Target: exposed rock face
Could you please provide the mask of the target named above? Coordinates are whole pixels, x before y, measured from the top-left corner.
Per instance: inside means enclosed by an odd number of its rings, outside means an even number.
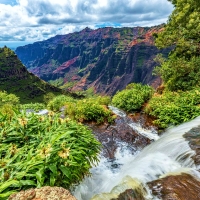
[[[93,133],[97,136],[98,140],[102,143],[103,147],[103,152],[104,156],[110,158],[110,159],[114,159],[115,154],[118,147],[121,142],[125,142],[127,146],[131,151],[133,153],[134,153],[139,150],[143,149],[143,148],[151,143],[150,139],[141,135],[135,131],[129,126],[126,120],[129,120],[136,122],[141,124],[143,128],[146,128],[152,126],[148,120],[144,115],[138,113],[137,117],[131,119],[131,117],[127,117],[125,121],[125,119],[119,116],[115,119],[115,123],[113,125],[105,124],[101,125],[97,125],[94,123],[87,124],[93,131]]]
[[[153,195],[154,195],[163,200],[196,200],[200,199],[200,181],[196,179],[192,176],[188,174],[180,174],[182,175],[168,176],[167,177],[157,180],[153,181],[149,183],[148,184],[152,191]]]
[[[138,193],[133,190],[134,189],[129,189],[119,195],[118,198],[112,199],[110,200],[145,200],[145,199],[141,193]]]
[[[145,28],[140,27],[130,28],[112,28],[110,27],[93,30],[86,28],[80,32],[64,35],[59,35],[44,41],[16,48],[16,52],[18,56],[28,69],[42,79],[48,81],[52,80],[59,85],[64,85],[64,87],[73,90],[85,90],[91,87],[94,87],[95,92],[112,95],[118,90],[124,89],[126,85],[132,82],[141,82],[146,84],[150,84],[156,87],[161,83],[160,79],[152,75],[152,71],[157,64],[153,60],[156,54],[160,53],[167,55],[170,49],[159,50],[154,46],[153,33],[161,32],[162,26],[155,26],[157,27]]]
[[[184,135],[185,138],[187,138],[185,139],[189,141],[189,146],[190,144],[191,149],[193,149],[196,153],[193,157],[195,164],[199,166],[200,164],[200,126],[193,128]]]
[[[75,197],[71,195],[69,191],[64,189],[65,188],[57,187],[52,187],[46,186],[39,189],[31,189],[23,191],[21,191],[18,193],[12,195],[7,199],[10,200],[59,200],[76,200],[76,198]]]
[[[61,94],[61,90],[45,82],[37,77],[33,74],[28,72],[28,70],[23,65],[17,57],[17,55],[7,47],[3,47],[5,48],[0,48],[0,90],[4,90],[8,92],[8,93],[12,93],[15,94],[20,97],[21,103],[24,103],[38,101],[43,101],[43,99],[44,95],[50,92],[56,94]]]

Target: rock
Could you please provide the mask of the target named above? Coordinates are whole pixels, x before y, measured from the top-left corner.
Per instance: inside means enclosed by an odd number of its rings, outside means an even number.
[[[111,159],[114,159],[114,157],[116,150],[122,142],[126,142],[127,147],[134,153],[138,150],[140,150],[146,146],[151,143],[151,140],[139,134],[135,131],[128,125],[126,120],[122,117],[118,116],[115,120],[115,123],[111,125],[108,124],[98,125],[94,123],[88,123],[87,126],[89,126],[93,131],[93,132],[101,143],[103,144],[103,155]]]
[[[189,174],[184,173],[180,175],[168,176],[161,179],[156,180],[149,183],[148,184],[149,188],[152,190],[152,194],[157,197],[163,200],[199,200],[200,198],[200,180],[198,180],[191,175]]]
[[[189,141],[189,146],[190,144],[191,149],[193,149],[196,153],[193,157],[195,164],[199,166],[200,164],[200,126],[193,128],[182,136],[186,138],[185,139]]]
[[[45,187],[34,189],[33,188],[28,190],[22,191],[21,191],[18,193],[12,195],[7,199],[10,200],[59,200],[75,200],[77,199],[73,196],[71,194],[69,191],[61,187],[55,187],[45,186]]]
[[[145,200],[145,199],[141,193],[136,193],[133,189],[129,189],[125,191],[118,196],[118,198],[114,198],[110,200]]]

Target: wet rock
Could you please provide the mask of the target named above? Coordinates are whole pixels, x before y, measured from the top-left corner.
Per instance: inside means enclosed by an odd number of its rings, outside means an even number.
[[[133,114],[129,114],[129,117],[135,122],[142,124],[142,127],[145,128],[153,127],[154,129],[158,130],[158,128],[154,125],[153,121],[156,119],[152,116],[148,115],[143,112],[137,112]]]
[[[200,126],[193,128],[182,136],[186,138],[185,139],[189,141],[189,145],[196,153],[193,157],[194,161],[196,165],[200,165]]]
[[[21,191],[18,193],[12,195],[7,199],[10,200],[59,200],[75,200],[77,199],[73,196],[71,194],[69,191],[63,188],[59,187],[52,187],[47,186],[37,189],[31,189],[23,191]]]
[[[140,194],[134,193],[136,192],[132,189],[129,189],[125,191],[118,196],[118,198],[112,199],[110,200],[145,200],[145,199],[142,194]]]
[[[121,142],[126,142],[127,148],[128,148],[134,153],[139,150],[140,150],[146,146],[151,143],[151,140],[141,135],[140,135],[130,127],[124,119],[124,118],[118,116],[115,120],[115,123],[112,125],[106,124],[106,123],[102,125],[98,125],[94,123],[87,124],[93,131],[93,132],[101,143],[102,143],[103,147],[103,154],[104,156],[109,158],[114,159],[114,157],[116,150]]]
[[[170,176],[168,176],[158,180],[153,181],[147,184],[152,191],[152,194],[157,197],[163,200],[199,200],[200,198],[200,181],[195,178],[192,175],[184,173],[180,175]]]

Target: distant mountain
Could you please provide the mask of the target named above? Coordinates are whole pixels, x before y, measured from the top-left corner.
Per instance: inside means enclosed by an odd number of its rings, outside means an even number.
[[[42,102],[44,99],[44,95],[48,94],[49,93],[57,94],[61,94],[61,89],[59,89],[45,82],[37,77],[33,74],[28,72],[26,68],[17,57],[17,55],[10,49],[6,47],[2,48],[0,48],[0,90],[15,94],[20,97],[20,99],[21,103],[38,102]]]
[[[118,90],[124,89],[126,85],[132,82],[140,82],[146,84],[150,84],[156,87],[161,83],[160,78],[152,75],[152,71],[157,64],[153,60],[156,54],[161,53],[167,56],[169,49],[159,50],[155,47],[154,43],[153,34],[162,30],[162,26],[155,26],[150,28],[146,27],[124,28],[112,28],[110,27],[94,30],[87,28],[81,31],[65,35],[59,35],[44,41],[36,42],[32,44],[17,48],[16,53],[20,59],[28,69],[31,72],[35,74],[44,80],[72,90],[72,91],[81,90],[86,90],[91,87],[93,87],[95,92],[112,95]]]

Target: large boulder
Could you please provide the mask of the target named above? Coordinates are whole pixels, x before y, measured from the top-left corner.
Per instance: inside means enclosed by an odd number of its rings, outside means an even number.
[[[18,192],[20,193],[16,193],[12,195],[7,199],[9,200],[59,200],[75,200],[77,199],[73,196],[71,194],[69,191],[61,187],[55,187],[45,186],[45,187],[33,189],[34,188],[23,191]]]

